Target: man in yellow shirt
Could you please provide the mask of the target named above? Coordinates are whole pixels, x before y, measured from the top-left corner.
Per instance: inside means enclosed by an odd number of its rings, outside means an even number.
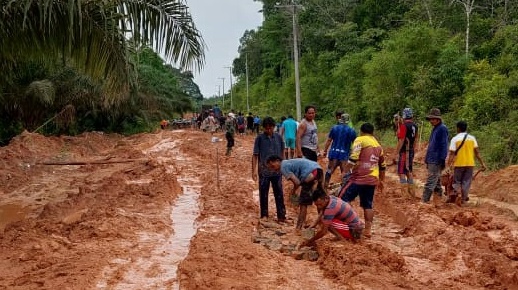
[[[377,187],[380,193],[382,192],[386,166],[384,158],[384,153],[381,146],[373,135],[374,131],[374,126],[369,123],[364,123],[360,129],[360,136],[355,139],[353,145],[352,150],[347,164],[344,170],[345,176],[350,174],[347,188],[343,196],[340,196],[342,200],[349,203],[359,196],[360,201],[360,205],[364,210],[365,225],[364,236],[370,238],[374,214],[373,209],[373,201],[375,192]],[[351,169],[353,173],[348,173]]]
[[[480,155],[478,144],[475,137],[467,133],[467,123],[464,121],[460,121],[456,123],[457,135],[453,137],[450,143],[449,150],[450,152],[448,161],[449,167],[453,169],[454,178],[453,185],[455,196],[461,193],[462,199],[462,203],[465,204],[469,199],[468,195],[472,180],[475,163],[475,157],[479,162],[481,171],[484,171],[486,168],[485,164]]]

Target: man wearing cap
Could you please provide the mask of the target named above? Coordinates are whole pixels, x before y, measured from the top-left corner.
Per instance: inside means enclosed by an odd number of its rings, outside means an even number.
[[[325,188],[328,188],[332,174],[339,165],[343,176],[345,173],[345,169],[349,156],[351,146],[356,137],[356,132],[348,126],[350,120],[350,116],[342,111],[337,111],[335,115],[338,121],[338,124],[333,126],[330,131],[326,142],[324,148],[323,156],[327,156],[329,147],[331,147],[328,158],[329,159],[328,166],[325,176]]]
[[[428,204],[430,200],[432,193],[434,194],[434,203],[436,204],[440,201],[443,191],[440,181],[441,172],[445,167],[446,159],[448,151],[448,129],[442,122],[441,111],[437,108],[433,108],[425,119],[430,122],[433,127],[429,140],[428,148],[426,153],[425,162],[427,166],[428,174],[422,197],[422,203]]]
[[[418,133],[418,128],[413,119],[413,112],[411,108],[404,108],[402,114],[403,123],[400,124],[397,132],[398,142],[396,149],[398,153],[397,171],[400,178],[400,186],[401,194],[404,195],[408,194],[411,197],[415,197],[415,191],[414,187],[413,174],[414,146],[415,140]]]
[[[225,122],[225,131],[226,131],[225,135],[227,142],[227,147],[226,156],[230,156],[231,155],[232,147],[235,145],[234,136],[236,130],[236,126],[235,115],[231,112],[229,112]]]

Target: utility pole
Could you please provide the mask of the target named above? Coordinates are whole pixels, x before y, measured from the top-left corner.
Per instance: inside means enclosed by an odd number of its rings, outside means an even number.
[[[223,101],[222,111],[225,106],[225,80],[224,76],[222,79],[221,77],[217,79],[221,79],[222,81],[223,87],[222,85]]]
[[[223,68],[228,68],[229,70],[230,87],[230,108],[232,111],[233,107],[233,102],[232,85],[233,85],[232,82],[232,66],[227,66],[229,67],[225,67]]]
[[[249,99],[249,85],[248,62],[248,55],[246,52],[245,57],[245,62],[246,80],[246,95],[247,111],[250,112]]]
[[[301,9],[303,6],[296,4],[296,0],[291,0],[291,4],[287,5],[276,5],[276,7],[283,8],[288,8],[292,15],[293,37],[293,44],[294,64],[295,76],[296,106],[296,110],[297,120],[301,120],[302,117],[301,114],[300,86],[299,63],[298,35],[297,14],[297,9]]]

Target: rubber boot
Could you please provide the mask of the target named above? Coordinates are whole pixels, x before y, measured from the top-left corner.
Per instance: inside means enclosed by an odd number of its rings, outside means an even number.
[[[365,227],[363,231],[363,236],[367,238],[371,238],[372,232],[371,234],[372,222],[365,222]]]

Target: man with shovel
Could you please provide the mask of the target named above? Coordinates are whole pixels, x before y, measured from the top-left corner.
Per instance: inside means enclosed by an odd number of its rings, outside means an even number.
[[[469,191],[473,177],[473,173],[475,164],[475,158],[477,159],[480,165],[480,171],[486,170],[486,166],[481,157],[477,141],[475,137],[467,133],[467,123],[464,121],[460,121],[456,123],[457,135],[450,141],[448,164],[450,168],[453,168],[453,193],[449,197],[448,202],[457,202],[457,205],[465,204],[469,199]]]

